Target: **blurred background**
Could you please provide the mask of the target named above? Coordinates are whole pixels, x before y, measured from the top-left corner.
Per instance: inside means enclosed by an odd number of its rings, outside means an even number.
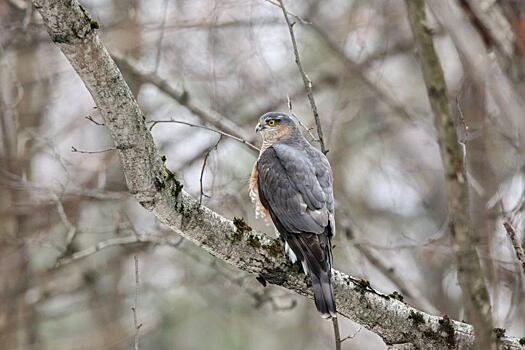
[[[131,349],[135,333],[132,309],[138,285],[137,312],[141,349],[332,349],[332,323],[320,319],[311,301],[279,287],[260,285],[253,276],[228,266],[182,238],[170,246],[121,243],[136,233],[161,236],[166,230],[127,193],[117,154],[88,91],[56,46],[52,44],[37,12],[26,0],[2,0],[0,7],[0,349]],[[427,312],[462,320],[464,315],[448,228],[443,172],[426,92],[415,56],[403,0],[381,0],[287,1],[305,71],[311,78],[334,173],[338,231],[335,241],[335,268],[368,281],[383,293],[400,292],[408,303]],[[265,0],[83,0],[82,4],[100,24],[99,32],[139,102],[167,164],[183,182],[185,189],[225,217],[243,217],[255,228],[273,236],[274,228],[255,218],[247,189],[250,172],[258,153],[245,144],[211,131],[170,121],[179,121],[225,131],[259,145],[253,129],[260,114],[272,110],[292,111],[305,127],[305,135],[317,145],[307,130],[315,125],[294,58],[288,31],[280,8]],[[501,15],[495,30],[467,1],[446,0],[441,11],[429,11],[429,23],[446,77],[450,98],[469,170],[472,222],[480,240],[482,262],[490,289],[495,327],[506,328],[506,335],[525,335],[525,282],[501,221],[512,222],[523,244],[525,193],[523,146],[524,114],[508,114],[509,107],[522,107],[511,96],[524,96],[525,5],[520,0],[499,0],[490,5]],[[342,319],[343,349],[387,349],[381,338],[347,319]],[[501,80],[471,64],[470,57],[486,57]],[[135,284],[135,255],[138,260],[140,283]],[[450,25],[449,18],[462,18],[461,25]]]

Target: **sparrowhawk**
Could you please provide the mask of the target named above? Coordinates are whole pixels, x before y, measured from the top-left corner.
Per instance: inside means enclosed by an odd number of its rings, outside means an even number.
[[[316,308],[324,318],[336,317],[336,310],[331,281],[332,249],[331,240],[335,233],[335,227],[332,173],[330,165],[325,155],[314,147],[304,138],[296,124],[287,114],[276,112],[269,112],[260,117],[256,130],[262,137],[263,142],[258,159],[253,168],[250,180],[250,195],[256,207],[256,216],[271,218],[284,243],[285,251],[293,263],[298,260],[302,265],[304,272],[310,276]]]

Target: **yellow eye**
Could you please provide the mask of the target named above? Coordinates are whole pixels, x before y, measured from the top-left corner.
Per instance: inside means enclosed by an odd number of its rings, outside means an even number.
[[[266,123],[270,126],[274,126],[276,122],[274,121],[276,120],[270,120]]]

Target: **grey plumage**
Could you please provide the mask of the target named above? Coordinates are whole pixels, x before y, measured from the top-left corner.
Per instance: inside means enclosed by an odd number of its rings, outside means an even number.
[[[263,206],[268,212],[281,237],[289,246],[297,258],[303,265],[304,271],[310,275],[316,307],[325,317],[336,316],[336,311],[331,282],[331,268],[332,264],[331,239],[335,234],[334,206],[331,168],[325,155],[310,145],[302,135],[292,119],[282,113],[271,113],[261,117],[261,124],[277,117],[281,128],[280,134],[272,140],[262,139],[266,142],[256,164],[258,198]]]

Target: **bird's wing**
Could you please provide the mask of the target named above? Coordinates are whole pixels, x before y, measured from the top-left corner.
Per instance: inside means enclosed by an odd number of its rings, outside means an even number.
[[[330,168],[328,162],[324,164],[318,160],[319,154],[307,152],[314,150],[301,149],[285,144],[275,144],[263,152],[258,161],[258,191],[261,202],[268,210],[273,222],[283,238],[303,266],[304,271],[310,275],[316,308],[326,317],[336,316],[336,309],[332,287],[330,282],[332,261],[331,246],[331,237],[334,232],[332,181]]]
[[[269,209],[278,219],[280,223],[286,231],[296,233],[305,232],[319,234],[323,233],[330,222],[330,217],[333,212],[333,196],[331,192],[331,174],[313,164],[316,160],[297,148],[286,144],[274,144],[261,155],[258,162],[258,188],[268,205]]]
[[[313,164],[315,167],[315,173],[318,181],[325,195],[327,209],[328,209],[329,220],[331,228],[331,236],[335,236],[335,214],[333,188],[333,176],[331,167],[329,162],[325,155],[321,152],[313,147],[309,147],[310,158],[313,159]]]

